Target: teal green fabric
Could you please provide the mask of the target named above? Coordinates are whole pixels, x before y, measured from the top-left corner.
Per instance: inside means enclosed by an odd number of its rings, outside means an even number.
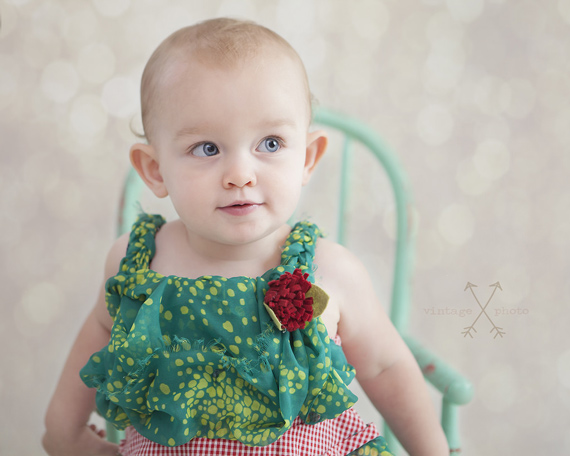
[[[79,374],[87,386],[97,388],[96,403],[101,415],[121,430],[130,425],[144,436],[162,445],[178,446],[195,437],[220,438],[237,440],[247,445],[262,446],[272,443],[287,431],[298,415],[307,425],[334,418],[352,406],[357,399],[347,386],[354,378],[354,369],[347,362],[341,348],[331,341],[320,318],[313,318],[305,328],[289,332],[279,332],[262,304],[270,281],[298,268],[309,274],[308,280],[313,281],[313,260],[317,238],[321,235],[316,225],[302,221],[293,227],[282,253],[281,265],[256,278],[205,276],[194,279],[161,275],[149,268],[155,249],[155,234],[165,222],[161,216],[142,214],[133,227],[126,256],[121,263],[119,273],[106,282],[106,304],[114,322],[109,345],[93,355]]]
[[[347,456],[393,456],[389,449],[385,440],[383,436],[379,436],[372,440],[356,450],[348,454]]]

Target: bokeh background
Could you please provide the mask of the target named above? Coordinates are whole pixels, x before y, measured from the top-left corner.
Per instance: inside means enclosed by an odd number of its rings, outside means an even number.
[[[40,455],[44,412],[71,344],[99,289],[106,252],[116,234],[114,224],[122,181],[128,167],[127,149],[135,139],[129,127],[138,125],[138,85],[143,66],[157,44],[177,28],[218,15],[252,19],[275,30],[292,43],[305,62],[313,91],[320,104],[359,118],[382,134],[406,169],[414,196],[417,244],[410,326],[415,335],[474,382],[476,396],[461,412],[463,455],[570,454],[570,301],[569,269],[570,209],[570,0],[357,0],[223,0],[194,1],[122,0],[5,0],[0,5],[0,275],[3,284],[0,313],[0,455]],[[383,301],[388,304],[392,262],[393,207],[384,177],[372,175],[373,167],[362,157],[351,208],[354,217],[349,244],[370,268]],[[479,308],[464,287],[470,281],[480,301],[486,302],[496,281],[502,286],[489,305],[491,318],[507,332],[503,338],[492,338],[488,321],[480,320],[474,339],[460,334],[471,319],[445,312]],[[336,195],[325,186],[334,167],[335,146],[309,190],[319,209],[312,218],[331,234],[335,229],[328,207]]]

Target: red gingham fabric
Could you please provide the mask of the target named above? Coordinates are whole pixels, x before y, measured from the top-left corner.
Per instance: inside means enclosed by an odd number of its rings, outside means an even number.
[[[357,449],[380,435],[376,427],[373,423],[366,425],[354,409],[350,408],[335,419],[327,420],[311,425],[304,424],[299,417],[294,420],[289,430],[280,438],[272,444],[261,447],[248,446],[238,441],[221,439],[194,438],[187,443],[176,447],[168,447],[160,445],[142,436],[132,427],[127,428],[124,439],[120,446],[120,455],[125,456],[300,456],[344,456]],[[332,341],[341,346],[340,338],[337,334]]]
[[[276,456],[310,456],[314,455],[333,456],[345,456],[380,435],[374,424],[365,425],[355,410],[351,408],[337,418],[312,425],[303,424],[300,418],[296,418],[291,427],[282,437],[272,444],[262,447],[248,446],[233,440],[198,438],[193,439],[186,444],[175,447],[162,446],[151,441],[142,436],[131,427],[126,430],[126,439],[121,443],[120,450],[121,456]]]

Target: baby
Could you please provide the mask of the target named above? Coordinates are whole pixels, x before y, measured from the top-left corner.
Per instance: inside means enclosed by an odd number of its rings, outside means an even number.
[[[347,387],[354,376],[410,455],[443,455],[449,452],[418,366],[376,298],[370,278],[359,260],[339,245],[321,237],[315,224],[300,221],[292,229],[287,223],[326,148],[328,139],[323,131],[311,131],[311,98],[306,74],[299,56],[282,37],[255,23],[216,18],[175,32],[156,49],[143,72],[141,91],[143,124],[147,142],[133,145],[129,153],[135,169],[157,198],[169,197],[180,219],[168,222],[158,215],[141,214],[129,236],[120,237],[111,248],[105,266],[104,286],[73,347],[47,413],[44,446],[49,455],[238,454],[244,455],[391,454],[373,424],[365,425],[352,407],[356,399]],[[128,428],[120,448],[87,422],[96,403],[100,413],[119,428]]]

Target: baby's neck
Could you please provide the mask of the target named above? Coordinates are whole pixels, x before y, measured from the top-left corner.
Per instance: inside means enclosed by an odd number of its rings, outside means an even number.
[[[194,278],[206,275],[229,277],[241,276],[256,277],[279,265],[281,258],[281,250],[290,231],[290,227],[286,225],[260,240],[251,243],[234,245],[222,245],[202,239],[188,232],[181,222],[177,221],[165,225],[156,236],[156,254],[151,264],[152,269],[164,275],[173,275],[184,277]]]

